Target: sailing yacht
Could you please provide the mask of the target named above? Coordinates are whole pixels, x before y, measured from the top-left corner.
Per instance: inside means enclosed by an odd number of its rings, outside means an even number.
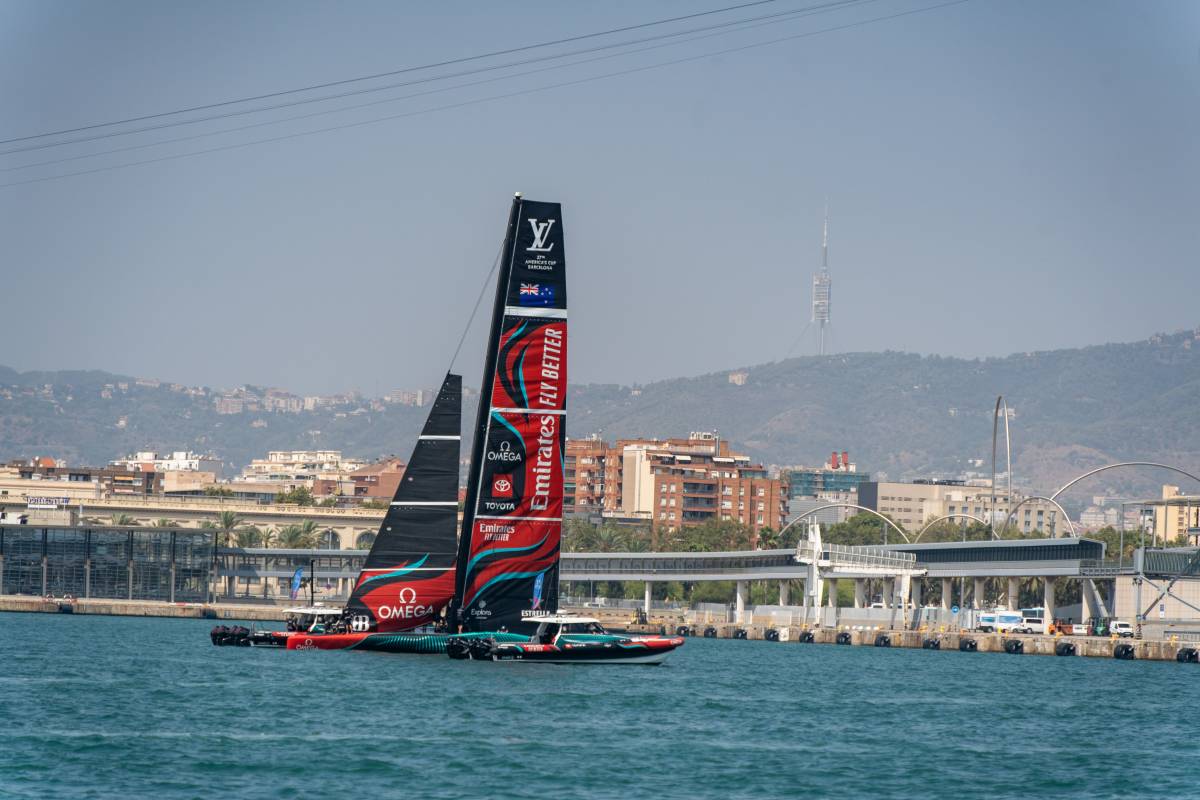
[[[427,653],[496,660],[615,661],[658,663],[683,638],[625,637],[595,630],[573,631],[570,626],[598,626],[594,620],[561,622],[557,616],[563,499],[567,374],[567,300],[565,247],[560,203],[528,201],[517,193],[511,207],[500,262],[472,447],[461,533],[456,536],[462,388],[460,376],[448,373],[341,619],[295,632],[251,632],[246,643],[285,647],[290,650],[368,650]],[[544,649],[548,630],[578,635],[553,652]],[[221,634],[213,643],[244,643]],[[497,649],[508,643],[522,646],[515,650]],[[629,658],[634,651],[654,658]]]

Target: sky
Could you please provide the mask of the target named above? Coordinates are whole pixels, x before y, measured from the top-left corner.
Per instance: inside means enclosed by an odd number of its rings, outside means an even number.
[[[974,0],[897,17],[940,0],[873,0],[810,15],[781,17],[703,38],[630,54],[633,45],[298,106],[0,156],[0,257],[7,345],[0,362],[18,369],[98,369],[205,386],[274,385],[309,394],[437,385],[498,251],[512,192],[562,203],[570,290],[572,382],[629,383],[703,373],[816,352],[809,321],[812,272],[819,266],[823,208],[828,202],[833,300],[831,346],[836,351],[896,350],[973,357],[1131,340],[1200,323],[1200,3]],[[582,3],[206,2],[0,0],[0,139],[6,140],[421,66],[731,6],[735,0]],[[816,1],[777,0],[720,14],[205,112],[219,113],[432,77],[812,7]],[[455,367],[477,382],[485,333],[477,319]],[[0,145],[0,151],[190,118],[178,116]],[[216,131],[378,100],[392,102],[226,133]],[[358,122],[370,123],[250,146],[232,145]]]

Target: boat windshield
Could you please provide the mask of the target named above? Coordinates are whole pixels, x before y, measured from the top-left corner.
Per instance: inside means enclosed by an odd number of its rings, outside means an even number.
[[[596,622],[589,622],[587,623],[570,623],[562,626],[562,633],[567,634],[604,634],[606,632],[600,624]]]

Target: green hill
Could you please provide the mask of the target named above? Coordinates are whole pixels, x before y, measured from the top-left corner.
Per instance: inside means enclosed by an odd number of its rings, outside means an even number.
[[[1200,330],[1152,337],[1145,341],[972,360],[891,352],[808,357],[637,386],[585,385],[570,389],[568,431],[574,437],[599,432],[606,439],[637,436],[684,436],[695,430],[716,430],[740,449],[769,464],[821,463],[832,450],[848,450],[860,468],[895,478],[990,469],[992,411],[997,394],[1003,394],[1011,410],[1015,473],[1019,483],[1047,488],[1084,469],[1114,460],[1155,460],[1200,472]],[[76,463],[98,464],[136,450],[189,449],[215,453],[233,471],[270,449],[334,448],[355,456],[407,455],[427,410],[360,399],[329,410],[216,414],[214,391],[153,383],[97,371],[19,372],[0,366],[0,455],[3,459],[49,454]],[[1167,474],[1113,473],[1086,491],[1154,492]],[[745,373],[742,386],[730,381],[732,372]]]

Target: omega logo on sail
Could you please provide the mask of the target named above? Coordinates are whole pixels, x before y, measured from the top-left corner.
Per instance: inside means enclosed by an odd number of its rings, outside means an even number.
[[[376,611],[381,620],[387,620],[395,618],[408,619],[431,615],[433,610],[430,606],[417,604],[417,592],[411,587],[404,587],[399,591],[398,600],[400,605],[396,606],[381,605]]]

